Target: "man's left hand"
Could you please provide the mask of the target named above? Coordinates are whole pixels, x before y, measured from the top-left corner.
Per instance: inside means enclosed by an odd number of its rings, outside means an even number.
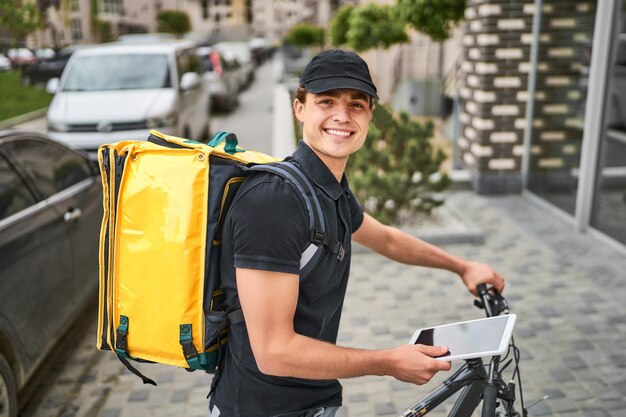
[[[477,295],[476,289],[479,284],[491,284],[498,293],[503,293],[505,285],[504,280],[501,274],[492,269],[489,265],[477,262],[468,261],[461,275],[462,280],[468,289],[472,294]]]

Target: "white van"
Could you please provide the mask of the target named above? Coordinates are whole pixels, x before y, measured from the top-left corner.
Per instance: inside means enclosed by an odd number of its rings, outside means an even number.
[[[47,91],[55,94],[47,113],[49,136],[73,147],[91,151],[96,150],[101,144],[125,140],[146,140],[149,129],[156,129],[164,133],[204,141],[208,137],[210,128],[210,97],[207,84],[203,82],[199,73],[201,69],[193,44],[187,41],[164,42],[157,44],[133,44],[113,43],[80,50],[73,54],[60,80],[52,78],[47,85]]]

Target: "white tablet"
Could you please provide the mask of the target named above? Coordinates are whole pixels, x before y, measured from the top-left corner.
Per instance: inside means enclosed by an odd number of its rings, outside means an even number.
[[[460,359],[466,359],[502,355],[507,350],[517,316],[513,314],[504,315],[431,327],[417,330],[411,339],[410,344],[418,344],[434,346],[448,346],[449,352],[436,358],[448,361]]]

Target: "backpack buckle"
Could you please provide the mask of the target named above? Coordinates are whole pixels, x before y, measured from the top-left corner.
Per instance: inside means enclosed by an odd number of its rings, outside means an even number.
[[[310,236],[310,241],[313,243],[318,245],[324,243],[325,239],[325,233],[319,231],[315,229],[311,229]]]
[[[198,357],[198,353],[194,345],[193,344],[192,340],[187,340],[185,341],[180,341],[185,359],[189,360]]]
[[[337,260],[341,262],[344,259],[345,255],[345,250],[343,245],[342,242],[336,242],[336,243],[335,247],[333,251],[336,256],[337,256]]]

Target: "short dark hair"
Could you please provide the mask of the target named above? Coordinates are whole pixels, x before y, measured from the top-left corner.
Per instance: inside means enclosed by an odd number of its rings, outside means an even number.
[[[305,103],[306,99],[306,95],[308,92],[304,86],[299,86],[296,90],[294,96],[294,98],[301,102],[301,103]],[[369,108],[371,111],[373,108],[375,99],[372,97],[366,94],[363,95],[368,98]]]

